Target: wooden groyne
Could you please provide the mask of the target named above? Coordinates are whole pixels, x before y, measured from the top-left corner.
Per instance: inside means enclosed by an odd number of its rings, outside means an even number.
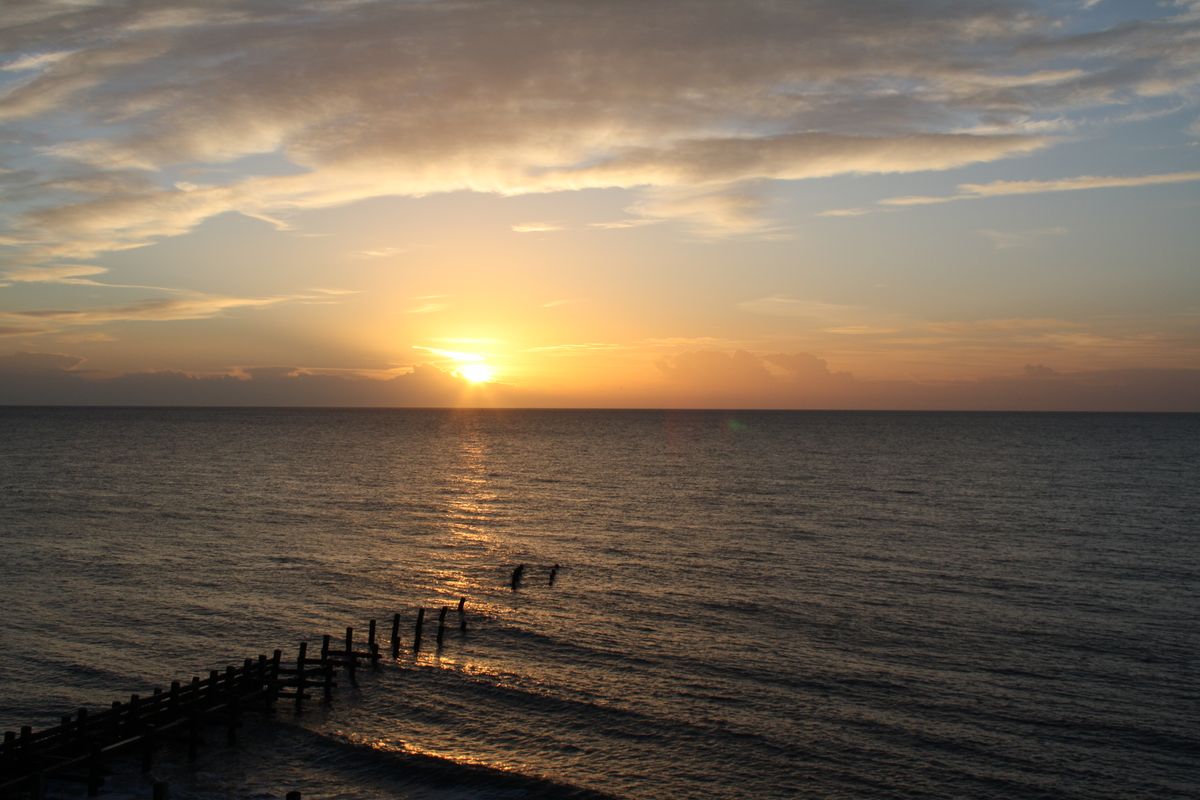
[[[113,756],[140,752],[142,772],[150,772],[157,749],[169,743],[186,744],[189,761],[196,758],[206,728],[223,726],[228,744],[235,744],[242,714],[254,712],[272,714],[281,701],[290,703],[297,713],[320,692],[322,702],[331,702],[339,673],[356,687],[359,665],[376,665],[382,657],[375,620],[369,622],[367,641],[357,647],[351,626],[336,646],[329,635],[323,637],[319,653],[309,654],[308,641],[300,642],[294,662],[283,662],[280,649],[244,662],[187,682],[173,681],[167,691],[156,687],[150,695],[131,695],[127,702],[113,702],[110,708],[94,712],[82,707],[76,714],[63,717],[59,725],[35,732],[27,725],[18,732],[6,731],[0,746],[0,798],[42,799],[47,780],[78,782],[86,786],[88,796],[98,796]],[[400,614],[394,614],[390,644],[392,658],[400,657]],[[425,609],[419,609],[412,646],[414,653],[420,650]],[[440,611],[437,647],[442,647],[447,607]],[[462,631],[466,631],[464,599],[458,605]],[[153,798],[166,797],[166,786],[155,784]]]

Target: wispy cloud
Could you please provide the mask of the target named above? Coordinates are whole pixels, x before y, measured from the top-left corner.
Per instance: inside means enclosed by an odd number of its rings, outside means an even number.
[[[788,317],[805,317],[819,319],[841,318],[855,309],[851,306],[800,299],[782,295],[773,295],[739,302],[736,306],[741,310],[757,314]]]
[[[428,314],[442,311],[449,307],[448,303],[442,302],[448,295],[426,295],[412,298],[417,304],[406,309],[406,313],[413,314]]]
[[[359,256],[367,258],[386,258],[410,252],[411,248],[405,247],[391,246],[364,250],[358,252]]]
[[[584,342],[580,343],[567,343],[551,345],[547,345],[525,348],[523,352],[535,353],[571,352],[613,350],[623,348],[621,344],[601,342]]]
[[[85,279],[89,276],[99,275],[108,272],[107,268],[89,265],[62,265],[52,266],[48,265],[18,269],[0,273],[0,279],[14,283],[52,283],[97,285],[95,281]]]
[[[238,309],[259,309],[291,302],[309,302],[319,297],[311,294],[295,294],[266,297],[234,297],[192,293],[185,296],[149,299],[117,306],[103,306],[83,308],[58,308],[0,311],[0,323],[26,323],[35,322],[43,324],[35,333],[57,333],[66,329],[124,322],[165,322],[213,318]]]
[[[518,233],[538,233],[560,231],[565,228],[559,223],[547,222],[530,222],[528,223],[512,224],[511,231]]]
[[[959,184],[959,194],[943,196],[913,196],[889,198],[879,201],[885,205],[900,206],[925,205],[1006,196],[1025,195],[1056,192],[1081,191],[1110,188],[1133,188],[1200,181],[1200,171],[1131,176],[1083,176],[1052,180],[997,181],[980,184]]]
[[[607,230],[619,230],[637,228],[660,223],[664,220],[645,217],[638,217],[611,221],[593,222],[588,224],[588,228]]]

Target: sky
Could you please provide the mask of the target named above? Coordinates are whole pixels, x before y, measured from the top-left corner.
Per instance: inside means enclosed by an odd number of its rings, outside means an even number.
[[[684,1],[519,0],[99,2],[90,0],[0,0],[0,404],[65,404],[1135,410],[1200,411],[1200,1],[1041,0]]]

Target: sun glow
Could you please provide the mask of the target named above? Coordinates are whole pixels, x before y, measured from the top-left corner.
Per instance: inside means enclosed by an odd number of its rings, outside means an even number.
[[[489,365],[482,363],[469,363],[459,367],[457,371],[460,376],[472,383],[485,383],[491,381],[494,376],[494,369]]]

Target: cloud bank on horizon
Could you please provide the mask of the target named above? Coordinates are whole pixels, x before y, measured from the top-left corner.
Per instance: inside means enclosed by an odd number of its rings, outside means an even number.
[[[426,198],[465,192],[518,198],[585,190],[622,192],[625,216],[575,225],[543,215],[513,221],[508,230],[536,243],[586,230],[613,237],[631,231],[711,240],[785,241],[797,236],[798,222],[783,211],[778,192],[811,182],[882,176],[921,178],[911,193],[882,192],[867,206],[815,208],[808,218],[854,223],[964,200],[1196,184],[1200,172],[1162,159],[1120,160],[1119,169],[1042,174],[949,181],[956,189],[942,193],[926,177],[1064,153],[1130,125],[1162,119],[1189,137],[1200,123],[1200,1],[1157,4],[924,0],[598,3],[557,0],[362,2],[28,0],[6,3],[0,33],[0,335],[29,338],[118,323],[162,323],[307,304],[352,302],[351,293],[289,284],[264,291],[206,289],[204,280],[122,280],[121,254],[178,238],[231,211],[265,223],[283,235],[303,235],[309,215],[380,197]],[[996,249],[1068,238],[1066,226],[1046,223],[1055,236],[1029,236],[981,225]],[[450,307],[442,300],[409,302],[408,313],[432,318]],[[789,293],[765,281],[729,307]],[[839,327],[884,333],[895,324],[859,319]],[[398,245],[359,249],[390,260],[407,251]],[[107,290],[141,293],[118,302],[104,298]],[[443,297],[445,292],[413,291],[412,297]],[[729,348],[748,337],[725,333]]]

